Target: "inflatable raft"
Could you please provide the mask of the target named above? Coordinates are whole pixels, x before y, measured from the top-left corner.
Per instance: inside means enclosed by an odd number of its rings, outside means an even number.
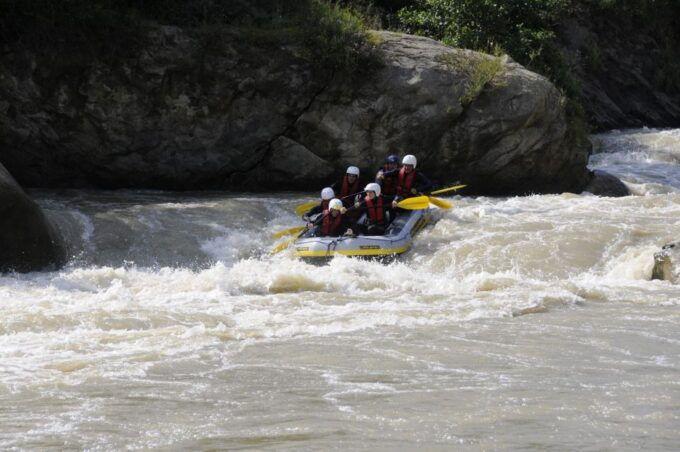
[[[424,227],[433,222],[436,209],[423,209],[421,210],[402,210],[386,230],[384,235],[376,236],[363,235],[355,236],[329,237],[313,237],[311,231],[306,232],[295,241],[293,245],[295,255],[301,258],[316,260],[328,259],[337,255],[379,258],[393,257],[409,250],[413,239]]]

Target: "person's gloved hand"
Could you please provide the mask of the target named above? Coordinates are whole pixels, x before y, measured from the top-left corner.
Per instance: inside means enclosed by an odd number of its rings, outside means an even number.
[[[345,207],[342,207],[340,210],[341,213],[344,214],[348,211],[347,210]]]

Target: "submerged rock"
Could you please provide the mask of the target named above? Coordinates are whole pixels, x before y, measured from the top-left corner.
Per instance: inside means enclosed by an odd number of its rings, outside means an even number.
[[[199,34],[174,27],[156,27],[148,47],[140,50],[138,58],[115,65],[99,60],[84,66],[78,77],[62,66],[46,64],[36,55],[17,49],[6,53],[0,65],[0,144],[3,148],[3,161],[21,183],[30,186],[85,186],[146,188],[316,189],[351,165],[357,165],[369,179],[388,153],[417,154],[420,168],[441,183],[463,180],[469,185],[466,193],[512,194],[581,191],[591,178],[587,169],[588,145],[569,136],[563,96],[549,81],[508,59],[452,48],[430,39],[389,32],[372,33],[382,64],[358,78],[321,77],[294,46],[244,40],[237,30],[225,32],[208,47]]]
[[[65,261],[65,249],[59,235],[47,219],[37,204],[28,197],[6,169],[0,163],[0,272],[13,271],[25,272],[57,267]]]
[[[595,170],[591,172],[592,178],[584,190],[586,192],[601,196],[616,197],[626,196],[630,195],[630,191],[623,182],[616,177],[604,171],[599,170]]]
[[[680,282],[680,267],[678,266],[680,263],[680,241],[663,246],[661,251],[657,252],[654,256],[654,265],[652,275],[652,279],[666,280],[675,283]]]

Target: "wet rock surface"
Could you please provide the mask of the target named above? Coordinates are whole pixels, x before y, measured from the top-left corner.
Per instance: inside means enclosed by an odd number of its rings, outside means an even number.
[[[17,50],[8,54],[0,65],[0,141],[3,162],[23,185],[39,187],[121,187],[183,189],[314,189],[337,176],[347,165],[358,165],[364,174],[373,173],[388,153],[413,153],[419,157],[419,168],[441,183],[466,180],[468,193],[511,194],[581,191],[591,178],[586,167],[589,147],[569,140],[562,95],[548,80],[507,59],[449,47],[430,39],[389,32],[373,32],[382,61],[378,68],[358,80],[317,77],[310,62],[287,46],[250,44],[235,32],[226,34],[208,52],[195,34],[175,27],[156,27],[149,45],[134,61],[114,66],[95,60],[78,76],[43,64],[37,56]],[[492,76],[475,88],[485,63],[498,66]]]
[[[677,266],[680,262],[680,242],[675,242],[664,246],[660,251],[655,254],[654,259],[654,265],[652,275],[652,279],[666,280],[675,283],[680,282],[680,267]]]
[[[614,197],[629,196],[630,192],[624,183],[616,177],[609,173],[600,170],[596,170],[591,173],[592,178],[584,190],[584,191],[602,196]]]
[[[673,51],[656,40],[642,29],[631,32],[622,28],[622,24],[612,21],[599,22],[592,18],[581,15],[561,24],[559,33],[571,72],[580,87],[581,101],[592,125],[598,130],[638,127],[677,127],[680,122],[680,93],[667,88],[661,81],[664,77],[663,71],[670,70],[662,65],[666,52]]]
[[[28,197],[5,168],[0,163],[0,272],[15,271],[24,272],[55,268],[64,263],[66,252],[60,236],[50,223],[38,205]]]

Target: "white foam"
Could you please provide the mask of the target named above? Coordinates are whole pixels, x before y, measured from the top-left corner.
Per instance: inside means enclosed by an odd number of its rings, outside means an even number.
[[[590,302],[639,303],[653,306],[678,304],[680,288],[666,282],[650,281],[653,252],[680,235],[680,183],[680,171],[668,162],[668,153],[657,153],[651,132],[643,131],[639,137],[613,133],[616,143],[644,141],[646,156],[625,157],[609,151],[607,138],[598,162],[606,166],[626,159],[626,179],[639,195],[625,198],[603,198],[570,194],[506,198],[453,198],[455,206],[437,225],[422,232],[410,253],[390,265],[338,257],[325,266],[308,265],[285,252],[272,256],[264,252],[274,246],[269,236],[275,231],[300,224],[291,209],[308,198],[223,196],[208,200],[167,201],[162,194],[131,194],[128,203],[116,198],[113,210],[106,196],[95,202],[54,200],[74,209],[82,202],[82,209],[71,215],[81,240],[98,244],[82,263],[75,263],[58,272],[0,276],[0,383],[15,388],[26,381],[78,383],[92,377],[141,378],[155,365],[222,344],[257,340],[354,333],[392,327],[407,329],[422,326],[452,325],[473,319],[508,317],[564,309]],[[646,174],[650,164],[662,163],[667,171],[662,177]],[[131,231],[141,232],[133,237],[124,235]],[[194,265],[201,254],[208,258]],[[143,214],[151,223],[136,219]],[[662,146],[672,146],[664,136]],[[125,261],[147,262],[136,265]]]

